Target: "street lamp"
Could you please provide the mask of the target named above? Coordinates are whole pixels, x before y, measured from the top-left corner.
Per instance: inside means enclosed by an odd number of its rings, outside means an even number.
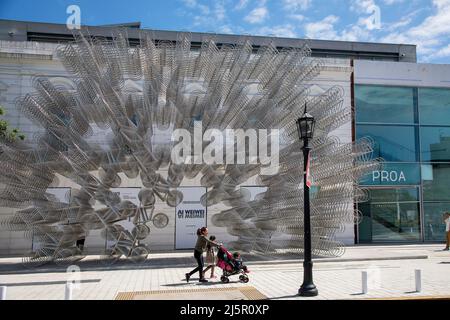
[[[304,260],[303,264],[304,268],[304,276],[303,283],[298,292],[299,295],[309,297],[318,295],[318,291],[313,282],[313,278],[312,269],[313,265],[311,257],[311,236],[310,213],[310,186],[308,182],[309,160],[309,155],[311,148],[309,145],[309,140],[313,138],[315,122],[314,117],[307,113],[307,107],[305,103],[305,110],[303,116],[296,121],[299,137],[304,143],[302,148],[304,157]]]

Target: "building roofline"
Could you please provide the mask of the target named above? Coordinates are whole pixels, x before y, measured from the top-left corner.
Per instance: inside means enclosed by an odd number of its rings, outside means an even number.
[[[388,60],[394,61],[417,62],[416,49],[416,45],[408,44],[396,44],[330,40],[291,38],[269,36],[247,35],[237,35],[209,33],[197,32],[188,32],[191,36],[192,43],[201,43],[205,37],[215,37],[217,42],[223,44],[235,44],[243,37],[247,37],[255,47],[266,45],[272,42],[276,47],[280,48],[299,47],[306,42],[314,53],[312,54],[335,57],[344,56],[349,58],[362,59],[372,58],[376,60],[384,57]],[[65,24],[61,24],[40,22],[32,22],[0,19],[0,40],[25,41],[58,42],[67,42],[73,35],[72,31],[67,28]],[[178,36],[182,31],[177,31],[146,29],[141,29],[141,22],[132,22],[128,23],[94,26],[82,26],[81,28],[88,31],[92,36],[107,37],[112,37],[111,32],[113,28],[122,27],[126,29],[130,39],[139,39],[139,35],[143,32],[150,32],[155,40],[159,40],[176,41]]]
[[[101,27],[118,27],[133,28],[140,29],[141,27],[141,22],[137,21],[139,22],[120,23],[116,24],[112,24],[98,25]]]

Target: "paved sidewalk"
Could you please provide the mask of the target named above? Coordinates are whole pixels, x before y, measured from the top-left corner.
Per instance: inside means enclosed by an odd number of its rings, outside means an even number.
[[[315,263],[330,262],[341,262],[364,261],[418,259],[427,259],[429,252],[427,245],[406,245],[402,246],[353,246],[347,247],[344,254],[340,257],[313,257]],[[192,249],[187,251],[182,251],[150,254],[146,262],[135,264],[129,261],[121,260],[110,267],[115,270],[166,268],[188,267],[193,265]],[[48,273],[60,271],[64,271],[67,268],[53,264],[48,264],[32,269],[26,267],[22,265],[20,256],[11,258],[0,258],[0,274]],[[283,254],[245,254],[246,265],[279,264],[297,263],[303,259],[301,254],[289,253]],[[100,271],[105,270],[105,265],[100,262],[98,255],[91,255],[76,263],[79,267],[85,271]]]
[[[314,270],[314,280],[320,294],[314,299],[346,299],[428,297],[450,297],[450,252],[441,250],[443,245],[408,245],[406,246],[365,246],[347,248],[345,256],[335,259],[315,259]],[[89,257],[88,261],[80,263],[80,288],[74,291],[74,299],[116,299],[119,294],[158,291],[158,298],[173,299],[179,289],[185,293],[178,296],[185,298],[188,291],[192,300],[205,298],[209,294],[195,289],[221,289],[214,291],[215,297],[221,297],[217,292],[236,288],[240,290],[254,289],[260,294],[270,299],[305,299],[295,295],[302,282],[303,272],[301,261],[293,261],[291,256],[284,260],[262,261],[255,256],[250,256],[252,261],[247,263],[251,270],[249,283],[245,284],[239,282],[237,276],[230,277],[230,283],[224,285],[217,279],[205,284],[199,283],[194,277],[189,284],[184,279],[184,274],[196,264],[189,252],[153,254],[144,265],[136,265],[129,263],[122,263],[109,268],[102,267],[95,262],[95,257]],[[63,299],[65,284],[69,276],[65,269],[49,266],[39,270],[19,270],[19,259],[15,258],[0,259],[0,284],[7,286],[7,299]],[[361,287],[361,272],[370,270],[369,293],[363,295]],[[422,289],[420,293],[415,292],[414,269],[422,269]],[[142,295],[137,299],[147,299]],[[236,290],[235,297],[240,296]],[[244,254],[244,259],[249,260]]]

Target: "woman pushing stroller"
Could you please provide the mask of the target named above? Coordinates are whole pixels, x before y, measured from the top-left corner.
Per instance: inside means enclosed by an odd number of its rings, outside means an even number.
[[[197,230],[197,241],[194,250],[194,258],[196,259],[198,266],[190,272],[185,274],[186,280],[188,283],[191,276],[198,271],[200,275],[199,282],[209,282],[204,277],[203,267],[204,267],[203,253],[208,249],[208,245],[211,247],[219,247],[220,244],[207,238],[208,230],[205,226]]]

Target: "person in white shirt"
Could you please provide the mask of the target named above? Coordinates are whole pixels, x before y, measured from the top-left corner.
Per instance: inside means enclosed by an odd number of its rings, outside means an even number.
[[[446,246],[444,250],[448,251],[450,247],[450,214],[449,212],[445,212],[443,216],[446,227]]]

